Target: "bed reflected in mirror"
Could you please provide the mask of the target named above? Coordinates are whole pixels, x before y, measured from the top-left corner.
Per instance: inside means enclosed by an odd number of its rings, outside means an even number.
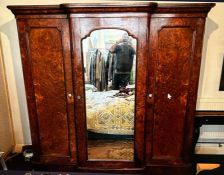
[[[137,40],[132,37],[124,30],[112,29],[101,29],[91,32],[90,36],[82,40],[82,49],[84,69],[85,85],[86,116],[87,136],[88,160],[98,159],[103,160],[121,160],[134,161],[134,132],[135,110],[135,88],[136,66],[136,50]]]

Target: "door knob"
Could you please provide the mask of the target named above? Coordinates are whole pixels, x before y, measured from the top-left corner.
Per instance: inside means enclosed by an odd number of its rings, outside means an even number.
[[[147,97],[152,98],[152,94],[151,93],[147,95],[149,96]]]
[[[70,93],[68,93],[68,97],[71,98],[72,98],[73,95]]]
[[[74,98],[72,93],[68,93],[67,95],[68,99],[68,103],[70,104],[74,102]]]

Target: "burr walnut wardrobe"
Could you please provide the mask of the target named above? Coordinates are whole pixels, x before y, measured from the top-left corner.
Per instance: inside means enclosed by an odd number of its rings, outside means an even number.
[[[69,4],[38,6],[7,6],[16,16],[28,107],[30,125],[34,155],[33,162],[70,170],[101,172],[118,172],[139,173],[146,172],[153,175],[178,175],[191,174],[193,170],[192,166],[194,114],[196,106],[197,92],[205,21],[207,14],[214,5],[206,3],[182,4],[130,3]]]

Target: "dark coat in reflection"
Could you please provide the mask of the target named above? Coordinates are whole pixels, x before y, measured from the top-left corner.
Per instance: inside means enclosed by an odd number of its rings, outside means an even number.
[[[90,55],[88,74],[88,82],[96,87],[98,91],[101,91],[106,90],[107,86],[106,77],[106,63],[103,54],[99,49],[95,49],[97,50],[92,51]]]
[[[133,65],[133,61],[135,53],[135,51],[131,45],[127,42],[124,42],[117,44],[113,51],[112,49],[111,52],[116,54],[116,56],[114,62],[114,71],[112,85],[115,90],[119,89],[121,87],[125,87],[130,81],[131,72]]]
[[[89,63],[88,74],[88,83],[92,84],[92,85],[96,86],[96,62],[98,51],[98,49],[93,50],[95,51],[91,51]]]

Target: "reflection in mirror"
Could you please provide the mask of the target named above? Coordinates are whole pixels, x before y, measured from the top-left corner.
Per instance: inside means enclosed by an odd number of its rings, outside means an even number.
[[[82,40],[82,48],[84,69],[85,85],[86,109],[86,116],[88,136],[87,146],[88,148],[88,159],[115,160],[126,160],[133,161],[134,157],[134,125],[135,117],[134,113],[135,109],[135,86],[136,64],[136,47],[137,41],[133,38],[124,30],[112,29],[100,29],[92,32],[89,37]]]

